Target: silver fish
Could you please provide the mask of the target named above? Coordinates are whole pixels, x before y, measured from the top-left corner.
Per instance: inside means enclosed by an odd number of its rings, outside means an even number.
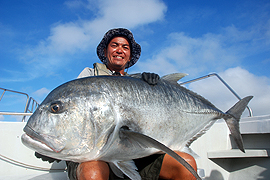
[[[144,157],[156,153],[165,152],[172,156],[182,163],[199,179],[199,177],[193,169],[177,155],[173,154],[173,150],[180,151],[187,147],[210,128],[217,119],[224,118],[240,150],[244,151],[243,143],[239,128],[239,124],[240,116],[253,96],[249,96],[241,100],[229,110],[225,113],[221,111],[203,97],[177,84],[177,81],[185,75],[177,73],[165,76],[160,79],[157,85],[151,86],[139,78],[127,77],[102,76],[82,78],[68,82],[56,88],[49,94],[30,118],[27,123],[24,129],[25,133],[22,137],[22,142],[27,146],[44,155],[58,159],[77,162],[82,162],[94,160],[102,160],[108,162],[116,175],[123,176],[123,173],[132,179],[140,179],[140,176],[132,159]]]

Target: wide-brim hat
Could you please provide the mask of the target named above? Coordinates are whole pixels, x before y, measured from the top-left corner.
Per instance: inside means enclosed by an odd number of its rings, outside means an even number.
[[[135,41],[132,33],[128,29],[122,28],[116,28],[110,30],[106,33],[101,41],[97,47],[97,54],[102,63],[107,64],[107,59],[104,53],[104,49],[106,49],[110,41],[115,37],[125,37],[129,41],[131,48],[131,57],[130,61],[127,65],[126,68],[128,68],[134,65],[138,60],[140,56],[141,52],[141,46],[137,43]]]

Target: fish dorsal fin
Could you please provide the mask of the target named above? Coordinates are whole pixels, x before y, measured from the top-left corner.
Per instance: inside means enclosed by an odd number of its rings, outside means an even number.
[[[163,80],[169,81],[169,82],[173,83],[177,83],[177,81],[178,81],[184,77],[188,75],[189,74],[183,73],[172,73],[174,74],[169,74],[162,77],[160,78]]]
[[[166,153],[175,159],[180,163],[194,175],[197,179],[201,180],[201,179],[197,173],[190,164],[185,161],[185,160],[172,150],[163,144],[152,138],[143,134],[130,130],[127,128],[121,128],[120,131],[120,137],[125,139],[127,138],[132,144],[136,144],[140,146],[141,147],[155,148],[160,150]]]
[[[142,76],[142,74],[140,73],[136,73],[134,74],[130,74],[126,76],[136,78],[141,78]]]

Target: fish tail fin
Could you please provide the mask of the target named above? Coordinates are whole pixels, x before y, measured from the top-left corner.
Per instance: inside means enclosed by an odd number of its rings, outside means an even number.
[[[245,152],[243,144],[243,140],[240,132],[239,125],[240,118],[247,105],[249,102],[253,97],[254,96],[247,96],[236,103],[233,107],[229,109],[226,113],[228,116],[224,118],[226,122],[235,141],[239,149],[243,152]]]

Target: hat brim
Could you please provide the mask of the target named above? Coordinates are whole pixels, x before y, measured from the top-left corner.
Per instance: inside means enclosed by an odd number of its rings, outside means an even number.
[[[130,44],[131,48],[131,57],[130,61],[127,65],[126,68],[128,68],[134,65],[138,60],[140,56],[141,52],[141,46],[137,43],[135,41],[133,35],[128,29],[122,28],[115,28],[117,29],[112,29],[107,32],[97,47],[97,54],[102,63],[107,64],[107,59],[104,53],[104,49],[106,49],[110,41],[115,37],[123,37],[127,38]]]

